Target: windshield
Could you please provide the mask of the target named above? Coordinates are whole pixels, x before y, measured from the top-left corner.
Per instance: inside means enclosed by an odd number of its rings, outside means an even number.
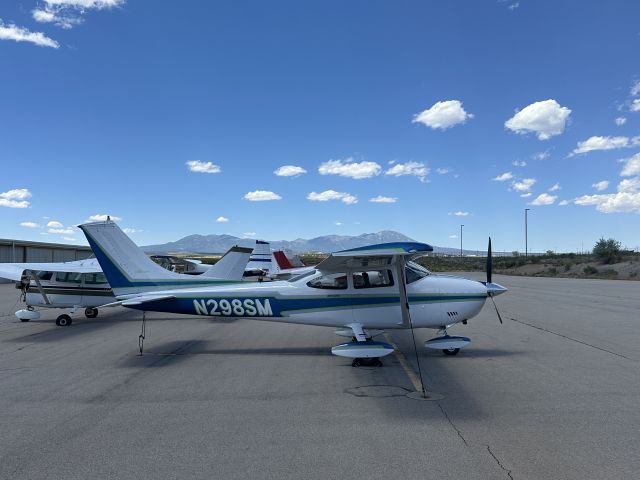
[[[427,269],[416,263],[412,261],[408,261],[406,265],[406,270],[405,270],[407,285],[414,282],[431,274]]]

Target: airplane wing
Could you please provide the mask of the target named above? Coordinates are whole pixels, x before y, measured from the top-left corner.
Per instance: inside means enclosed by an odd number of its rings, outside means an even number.
[[[0,278],[3,278],[19,282],[26,271],[43,271],[60,272],[83,273],[98,273],[103,272],[96,258],[71,262],[49,263],[0,263]]]
[[[414,242],[397,242],[366,246],[332,253],[329,257],[319,263],[315,269],[325,272],[343,272],[363,268],[380,268],[394,265],[400,257],[406,261],[424,254],[433,251],[433,247],[427,244]]]

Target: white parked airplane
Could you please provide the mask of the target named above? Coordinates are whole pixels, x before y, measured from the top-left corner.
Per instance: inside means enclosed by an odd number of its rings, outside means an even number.
[[[56,324],[60,326],[69,326],[72,322],[72,316],[78,309],[85,308],[85,317],[94,318],[98,316],[98,307],[115,300],[111,287],[98,262],[95,258],[80,261],[57,263],[10,263],[0,264],[0,277],[18,282],[16,286],[21,289],[27,308],[15,312],[16,316],[23,322],[40,318],[40,313],[35,307],[70,309],[69,314],[65,313],[57,317]],[[164,288],[182,288],[200,285],[209,285],[240,281],[252,250],[249,248],[234,246],[214,265],[198,276],[181,274],[168,271],[151,260],[139,249],[139,253],[153,266],[146,269],[154,275],[139,289],[151,288],[160,284]],[[151,280],[156,277],[162,281]],[[131,242],[134,248],[138,248]]]
[[[421,243],[390,243],[336,252],[318,264],[314,270],[288,280],[264,283],[212,285],[175,289],[158,282],[152,285],[146,284],[154,265],[133,243],[115,223],[108,221],[80,225],[119,301],[112,303],[140,310],[207,316],[245,318],[259,320],[336,327],[338,335],[352,337],[354,341],[332,347],[332,354],[352,358],[355,367],[368,358],[378,359],[394,351],[392,345],[371,340],[384,329],[429,328],[441,331],[441,336],[425,342],[425,347],[441,349],[447,354],[455,354],[470,342],[469,338],[448,336],[447,329],[452,325],[469,320],[479,313],[487,299],[507,291],[504,287],[491,282],[491,254],[488,255],[487,283],[457,277],[434,275],[411,260],[432,250],[431,246]]]

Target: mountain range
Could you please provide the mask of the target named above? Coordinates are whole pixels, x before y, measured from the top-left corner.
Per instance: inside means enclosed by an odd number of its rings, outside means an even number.
[[[327,253],[374,244],[393,242],[414,242],[415,240],[398,232],[385,230],[375,233],[367,233],[356,236],[338,235],[331,235],[321,236],[310,239],[283,240],[269,241],[271,248],[275,250],[286,250],[298,253],[303,252],[322,252]],[[193,234],[176,241],[157,245],[151,245],[140,247],[147,253],[195,253],[206,254],[223,253],[233,246],[238,245],[252,246],[255,240],[223,234],[219,235],[215,234],[205,235]],[[455,253],[460,251],[456,249],[438,247],[433,246],[436,253]]]

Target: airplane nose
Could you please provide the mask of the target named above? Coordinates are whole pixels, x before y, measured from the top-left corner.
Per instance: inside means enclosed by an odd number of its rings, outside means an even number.
[[[487,292],[488,295],[493,296],[499,295],[508,291],[509,290],[505,287],[499,284],[491,282],[480,282],[485,285]]]

